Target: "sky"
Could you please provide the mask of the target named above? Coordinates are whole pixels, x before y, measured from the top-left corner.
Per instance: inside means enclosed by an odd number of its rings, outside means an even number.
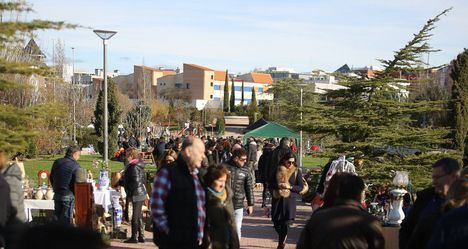
[[[177,0],[166,1],[152,0],[84,0],[80,1],[66,0],[29,0],[35,11],[24,18],[63,21],[87,27],[75,29],[55,31],[42,31],[37,33],[37,43],[51,59],[53,44],[58,40],[64,41],[66,54],[71,62],[73,46],[75,51],[75,69],[92,72],[96,68],[102,68],[102,42],[91,30],[98,29],[114,30],[118,32],[108,43],[108,70],[118,69],[123,74],[133,73],[133,65],[140,64],[153,67],[162,66],[174,68],[182,67],[183,63],[194,63],[215,69],[241,73],[249,72],[257,68],[265,69],[272,66],[291,68],[298,72],[309,72],[316,69],[333,71],[346,63],[351,67],[379,66],[377,59],[391,59],[394,51],[400,48],[431,18],[447,8],[454,8],[437,23],[430,44],[441,52],[429,54],[430,65],[447,64],[468,46],[468,1],[464,0],[341,0],[316,1],[312,0],[212,0],[183,1]]]

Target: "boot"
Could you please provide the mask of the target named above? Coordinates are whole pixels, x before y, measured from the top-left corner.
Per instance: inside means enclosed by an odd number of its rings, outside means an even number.
[[[136,238],[132,236],[133,237],[131,237],[128,239],[123,242],[125,243],[138,243],[138,242]]]
[[[145,225],[142,220],[141,217],[139,221],[140,224],[138,228],[138,232],[139,236],[138,238],[138,242],[143,243],[145,243],[144,233],[145,229],[144,230]]]

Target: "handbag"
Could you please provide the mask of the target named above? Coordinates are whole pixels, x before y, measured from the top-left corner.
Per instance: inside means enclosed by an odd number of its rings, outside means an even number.
[[[301,172],[301,176],[302,176],[301,178],[303,179],[301,179],[303,183],[303,188],[299,193],[300,195],[304,195],[304,194],[308,193],[309,189],[309,186],[307,181],[302,175],[302,170]],[[302,169],[297,168],[299,169],[295,172],[296,175],[296,179],[297,177],[297,171],[301,170]]]

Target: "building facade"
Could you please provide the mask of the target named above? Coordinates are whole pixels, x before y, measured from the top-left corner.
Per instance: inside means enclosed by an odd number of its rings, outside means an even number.
[[[226,71],[215,70],[203,66],[192,64],[183,64],[183,73],[161,77],[158,82],[158,97],[167,99],[174,98],[183,99],[200,109],[209,103],[211,107],[216,106],[222,107],[224,96],[224,88],[226,76]],[[273,100],[273,94],[268,93],[268,89],[272,86],[273,80],[269,74],[259,73],[249,73],[235,77],[228,75],[229,86],[228,91],[231,97],[232,85],[232,79],[234,81],[235,105],[241,104],[242,88],[242,82],[244,82],[244,105],[251,103],[252,90],[255,90],[257,101],[264,100]]]

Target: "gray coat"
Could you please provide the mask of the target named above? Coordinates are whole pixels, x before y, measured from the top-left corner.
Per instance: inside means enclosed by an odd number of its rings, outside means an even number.
[[[26,220],[24,209],[24,195],[22,185],[22,173],[20,167],[15,163],[13,163],[4,169],[2,173],[6,181],[10,187],[10,198],[13,206],[17,211],[16,219],[17,218],[22,221]]]

